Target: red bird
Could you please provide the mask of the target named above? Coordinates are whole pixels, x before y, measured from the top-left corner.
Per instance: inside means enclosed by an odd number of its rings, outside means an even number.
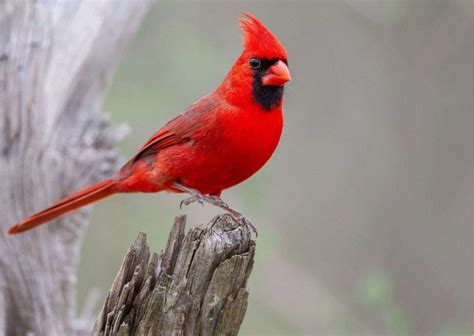
[[[64,214],[117,193],[140,192],[159,192],[165,190],[175,192],[186,192],[192,196],[180,203],[187,205],[195,201],[212,203],[228,211],[244,225],[248,225],[256,232],[255,228],[249,220],[221,200],[220,195],[222,191],[247,179],[261,168],[271,157],[277,146],[282,132],[283,122],[282,108],[284,84],[291,79],[287,64],[287,54],[284,47],[262,22],[250,14],[244,13],[245,17],[239,20],[243,33],[243,51],[221,84],[212,92],[191,105],[180,115],[170,121],[153,135],[135,156],[130,159],[114,177],[85,188],[61,200],[52,206],[25,219],[9,229],[10,235],[28,230]]]

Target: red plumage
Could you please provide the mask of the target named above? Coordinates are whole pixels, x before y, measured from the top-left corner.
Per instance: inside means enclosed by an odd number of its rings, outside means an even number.
[[[219,87],[187,108],[183,113],[169,122],[155,133],[132,159],[128,161],[115,177],[84,189],[60,201],[51,207],[27,218],[11,228],[8,233],[17,233],[30,229],[65,213],[119,192],[158,192],[163,190],[182,192],[174,187],[175,182],[190,188],[195,189],[204,194],[220,195],[221,191],[239,183],[250,177],[262,167],[272,155],[278,144],[283,126],[282,103],[283,84],[291,78],[286,64],[287,56],[285,49],[274,35],[260,21],[250,14],[245,13],[245,18],[240,19],[243,35],[243,51]]]

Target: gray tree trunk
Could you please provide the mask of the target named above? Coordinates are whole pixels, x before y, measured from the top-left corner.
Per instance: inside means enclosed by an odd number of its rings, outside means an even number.
[[[192,228],[185,236],[185,216],[177,218],[170,234],[166,248],[159,256],[155,253],[151,257],[145,234],[140,234],[129,250],[116,277],[94,328],[93,336],[123,335],[237,335],[246,311],[248,294],[246,286],[254,262],[255,244],[248,229],[239,225],[230,215],[220,215],[207,224]]]
[[[149,1],[25,1],[8,0],[0,2],[0,335],[72,335],[80,333],[75,326],[76,271],[81,243],[88,218],[88,209],[57,220],[54,223],[18,236],[6,236],[6,230],[25,216],[46,207],[76,189],[106,177],[116,170],[119,158],[114,146],[127,133],[125,128],[110,129],[106,118],[100,114],[102,100],[120,53],[143,17],[149,5]]]

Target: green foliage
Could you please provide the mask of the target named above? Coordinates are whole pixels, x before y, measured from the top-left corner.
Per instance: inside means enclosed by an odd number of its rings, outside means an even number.
[[[402,305],[397,302],[394,283],[386,273],[378,271],[369,274],[360,285],[359,292],[359,296],[362,303],[372,309],[375,315],[380,315],[384,322],[387,333],[391,335],[411,335],[414,331],[407,314]]]

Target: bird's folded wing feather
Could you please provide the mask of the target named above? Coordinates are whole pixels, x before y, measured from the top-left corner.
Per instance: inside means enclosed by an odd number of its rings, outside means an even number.
[[[193,105],[183,113],[170,121],[153,135],[142,147],[138,153],[129,162],[135,162],[141,158],[152,155],[157,153],[165,148],[190,141],[195,139],[205,132],[203,128],[204,125],[210,125],[210,119],[213,115],[212,111],[209,111],[209,104],[202,101]]]

